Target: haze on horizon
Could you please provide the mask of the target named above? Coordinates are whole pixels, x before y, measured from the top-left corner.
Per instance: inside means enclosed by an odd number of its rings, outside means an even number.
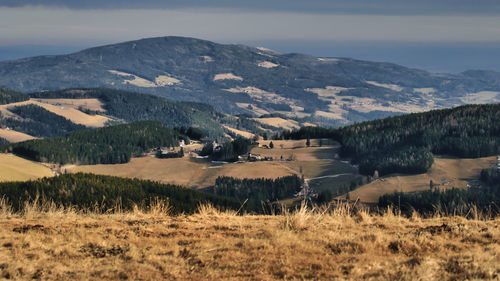
[[[500,57],[500,2],[491,0],[469,1],[465,0],[413,1],[405,0],[311,1],[285,0],[263,1],[216,1],[172,0],[168,1],[150,0],[143,1],[119,0],[100,1],[94,0],[81,1],[71,0],[3,0],[0,4],[0,60],[12,59],[37,55],[70,53],[89,47],[149,37],[173,35],[200,38],[221,43],[242,44],[267,47],[282,52],[300,52],[318,56],[345,57],[378,61],[386,61],[437,72],[458,72],[470,69],[487,69],[500,71],[500,61],[495,59]]]

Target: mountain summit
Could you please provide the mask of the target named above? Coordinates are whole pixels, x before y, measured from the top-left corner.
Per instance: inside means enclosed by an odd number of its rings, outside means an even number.
[[[181,37],[158,37],[92,48],[68,55],[43,56],[0,62],[0,85],[24,92],[29,92],[79,87],[107,87],[149,93],[178,100],[205,102],[226,113],[247,113],[255,116],[272,113],[279,113],[290,116],[309,117],[320,122],[336,125],[404,113],[421,111],[470,103],[500,102],[500,73],[489,71],[469,71],[459,74],[437,74],[388,63],[370,62],[344,58],[323,58],[300,54],[281,54],[265,48],[256,48],[240,45],[225,45],[203,40]]]

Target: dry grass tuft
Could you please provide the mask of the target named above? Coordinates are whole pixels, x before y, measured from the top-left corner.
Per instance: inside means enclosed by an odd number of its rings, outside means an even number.
[[[460,217],[444,217],[424,218],[415,213],[412,217],[406,218],[389,209],[381,214],[372,214],[354,204],[342,203],[323,208],[311,208],[304,204],[292,212],[284,210],[281,215],[241,215],[235,211],[222,211],[210,205],[200,205],[195,215],[172,215],[168,201],[156,200],[147,208],[136,207],[132,212],[121,212],[119,206],[113,212],[85,210],[79,211],[42,202],[38,198],[27,204],[22,212],[14,213],[3,197],[0,201],[0,279],[91,280],[302,280],[458,280],[500,279],[500,219],[485,220]]]

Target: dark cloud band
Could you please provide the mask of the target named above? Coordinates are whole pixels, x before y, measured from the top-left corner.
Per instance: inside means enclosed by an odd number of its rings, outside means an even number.
[[[413,0],[337,0],[333,1],[317,0],[306,1],[302,0],[255,0],[251,1],[243,0],[146,0],[139,1],[133,0],[59,0],[1,0],[0,7],[18,7],[30,5],[52,7],[64,7],[72,9],[170,9],[197,8],[222,8],[250,10],[308,12],[350,14],[409,15],[461,14],[488,15],[500,15],[500,1],[496,0],[421,0],[417,1]]]

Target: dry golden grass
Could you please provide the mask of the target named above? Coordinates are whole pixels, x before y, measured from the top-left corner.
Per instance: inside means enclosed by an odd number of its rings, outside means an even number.
[[[62,169],[72,173],[83,172],[133,178],[146,179],[168,183],[188,186],[205,187],[214,185],[217,177],[222,176],[228,176],[240,178],[275,178],[294,174],[295,172],[277,162],[262,162],[240,163],[226,164],[219,167],[210,167],[207,162],[200,160],[195,160],[187,158],[159,159],[151,157],[144,157],[140,158],[133,158],[129,163],[112,165],[97,165],[67,166]]]
[[[36,101],[43,103],[59,106],[70,107],[76,109],[82,108],[93,111],[98,111],[103,112],[107,111],[103,108],[104,104],[98,99],[94,98],[90,98],[86,99],[33,99]]]
[[[33,139],[36,139],[36,137],[20,132],[12,130],[2,129],[0,127],[0,138],[3,138],[12,143],[20,142]]]
[[[254,118],[254,120],[263,124],[271,126],[278,128],[282,128],[284,129],[291,130],[300,128],[300,126],[297,121],[284,119],[279,117],[270,117],[266,118]]]
[[[230,131],[235,134],[239,136],[246,137],[244,138],[252,139],[254,136],[255,135],[249,132],[240,130],[230,127],[226,125],[222,125],[222,126]]]
[[[396,191],[410,192],[417,191],[428,190],[431,179],[434,185],[442,189],[454,187],[459,188],[466,188],[468,180],[474,179],[478,179],[481,170],[492,167],[497,157],[486,157],[474,159],[457,159],[435,158],[434,163],[427,173],[416,175],[408,175],[388,176],[361,187],[355,190],[350,193],[350,198],[353,199],[359,198],[361,202],[373,203],[378,202],[378,198],[384,194]]]
[[[168,159],[159,159],[152,157],[133,158],[129,163],[110,165],[85,165],[79,166],[69,165],[62,168],[70,173],[82,172],[151,180],[187,186],[205,187],[214,185],[217,177],[222,176],[228,176],[238,178],[274,178],[303,173],[306,178],[312,178],[327,175],[352,172],[352,167],[348,164],[332,159],[338,148],[338,144],[333,142],[328,145],[325,139],[324,146],[319,147],[319,140],[311,140],[311,147],[306,147],[305,140],[291,141],[282,141],[278,140],[273,142],[276,148],[272,149],[255,148],[251,152],[272,157],[278,161],[266,162],[268,161],[224,164],[216,167],[210,165],[205,160],[191,159],[189,157]],[[281,155],[285,159],[292,157],[294,161],[279,161]],[[268,145],[270,141],[260,141],[260,143]],[[190,150],[186,147],[185,151]]]
[[[83,214],[50,206],[44,213],[30,205],[23,214],[13,214],[0,207],[0,274],[4,279],[88,280],[315,280],[471,280],[500,278],[500,220],[467,220],[461,217],[441,217],[422,219],[415,215],[409,219],[391,214],[373,215],[361,211],[355,212],[349,205],[315,212],[302,208],[294,212],[273,216],[236,215],[236,212],[222,212],[205,205],[194,215],[168,216],[168,205],[159,202],[148,211],[137,210],[129,213],[103,214]]]
[[[340,146],[338,143],[334,141],[323,140],[323,145],[319,148],[319,140],[314,139],[309,141],[311,142],[311,147],[305,146],[306,140],[288,141],[276,140],[272,140],[274,147],[273,149],[262,148],[263,144],[269,146],[270,140],[259,140],[260,147],[252,148],[252,153],[268,156],[279,159],[282,155],[284,159],[288,159],[292,156],[293,159],[299,161],[315,161],[328,159],[329,160],[334,159]]]
[[[34,99],[29,99],[31,100],[26,101],[8,104],[4,105],[0,105],[0,113],[5,116],[15,118],[17,116],[8,110],[11,107],[27,105],[32,104],[39,106],[55,114],[63,117],[67,119],[76,124],[84,125],[90,127],[102,127],[110,120],[108,117],[100,115],[90,115],[83,112],[74,107],[79,103],[75,100],[76,104],[64,106],[65,105],[55,105],[50,103],[42,102],[38,101]],[[96,106],[96,104],[87,104],[91,107]],[[85,103],[83,101],[82,105]],[[68,101],[65,102],[69,103]]]
[[[31,180],[43,177],[47,177],[54,176],[49,168],[39,163],[27,160],[23,158],[10,154],[0,153],[0,182],[7,181],[22,181]]]
[[[63,170],[73,173],[82,172],[106,175],[153,180],[165,183],[169,183],[187,186],[199,185],[201,178],[201,174],[208,165],[207,163],[192,161],[186,158],[160,159],[153,157],[143,157],[139,158],[132,158],[129,163],[121,164],[111,164],[89,165],[76,166],[72,165],[63,167]]]

